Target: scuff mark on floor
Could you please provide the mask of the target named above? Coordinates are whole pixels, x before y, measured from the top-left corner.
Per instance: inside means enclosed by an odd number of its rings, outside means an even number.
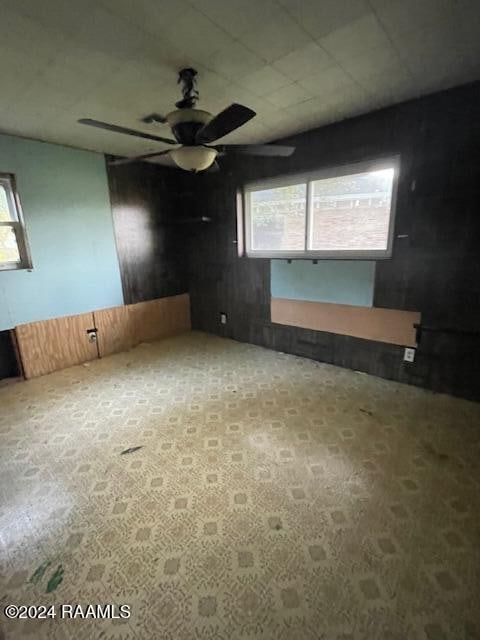
[[[430,455],[443,462],[449,460],[450,456],[447,454],[438,451],[432,446],[430,442],[424,441],[422,441],[422,445],[425,451]]]
[[[49,566],[50,566],[52,561],[48,560],[44,562],[43,562],[34,572],[29,580],[30,583],[35,584],[36,584],[41,580]]]
[[[373,413],[370,411],[366,409],[360,408],[359,411],[366,414],[370,416],[373,416]]]
[[[52,575],[50,579],[47,584],[46,593],[50,593],[56,590],[59,585],[63,580],[64,572],[62,565],[59,565],[56,570]]]
[[[144,447],[142,446],[135,446],[126,449],[122,451],[120,455],[123,455],[132,453],[137,451],[142,448]]]

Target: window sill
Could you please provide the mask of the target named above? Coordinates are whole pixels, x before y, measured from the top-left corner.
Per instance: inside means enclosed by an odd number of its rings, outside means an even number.
[[[0,271],[15,271],[26,270],[31,271],[33,270],[33,266],[31,264],[13,263],[0,263]]]
[[[320,251],[322,252],[311,251],[307,252],[303,251],[287,251],[283,252],[269,251],[246,251],[245,256],[249,258],[255,258],[287,260],[364,260],[368,261],[373,260],[384,260],[391,259],[392,255],[392,251],[342,251],[330,252]]]

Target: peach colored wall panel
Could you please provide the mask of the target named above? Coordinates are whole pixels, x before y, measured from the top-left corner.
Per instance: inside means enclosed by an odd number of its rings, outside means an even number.
[[[271,321],[274,323],[333,333],[404,346],[416,346],[414,324],[420,322],[421,314],[417,312],[371,307],[365,307],[327,303],[295,300],[280,298],[271,298]]]

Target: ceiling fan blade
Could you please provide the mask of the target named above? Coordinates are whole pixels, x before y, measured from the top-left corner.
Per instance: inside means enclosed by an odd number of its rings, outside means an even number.
[[[199,130],[196,135],[196,140],[197,144],[202,144],[212,142],[220,138],[241,126],[256,116],[255,112],[247,107],[234,103],[221,112]]]
[[[114,166],[121,165],[138,162],[170,153],[170,149],[162,151],[149,153],[134,157],[119,158],[108,162],[109,165]]]
[[[220,153],[228,153],[259,156],[274,157],[287,157],[292,155],[296,147],[272,144],[259,144],[243,145],[220,145],[213,147]]]
[[[79,123],[114,132],[121,133],[141,138],[162,142],[164,143],[178,145],[177,141],[167,138],[161,137],[147,133],[116,125],[87,118],[83,118],[78,120]]]

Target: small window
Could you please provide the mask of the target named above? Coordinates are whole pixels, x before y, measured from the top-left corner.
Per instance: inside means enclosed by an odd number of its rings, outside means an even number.
[[[28,247],[22,213],[19,199],[16,189],[14,176],[10,174],[0,174],[0,270],[15,269],[24,269],[32,267]]]
[[[396,189],[400,160],[396,157],[391,159],[334,168],[293,177],[275,179],[245,186],[245,210],[246,252],[249,257],[278,258],[353,258],[357,259],[386,258],[391,257]]]

